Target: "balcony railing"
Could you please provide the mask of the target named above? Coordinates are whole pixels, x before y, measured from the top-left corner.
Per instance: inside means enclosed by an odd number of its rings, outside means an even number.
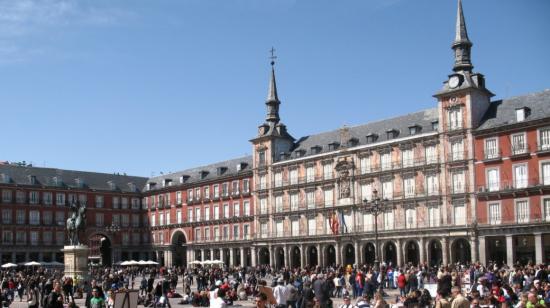
[[[482,193],[503,192],[537,187],[550,185],[550,175],[548,176],[544,176],[541,178],[536,178],[505,181],[492,182],[487,185],[478,185],[476,189],[477,193]]]
[[[467,151],[457,151],[448,154],[448,161],[452,162],[461,161],[467,159]]]
[[[502,152],[499,150],[492,150],[484,153],[484,159],[485,161],[489,161],[500,160],[502,157]]]
[[[550,152],[550,143],[546,144],[539,144],[537,147],[537,152],[541,153],[542,152],[547,153],[545,152]]]
[[[530,149],[528,145],[526,144],[522,144],[524,145],[516,145],[511,147],[511,156],[517,156],[524,155],[530,153]]]

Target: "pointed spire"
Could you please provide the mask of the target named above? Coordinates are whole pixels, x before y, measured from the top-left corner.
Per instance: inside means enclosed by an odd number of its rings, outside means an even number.
[[[473,68],[470,57],[472,44],[468,37],[466,25],[463,13],[462,5],[462,1],[458,0],[458,5],[456,23],[456,30],[455,39],[452,45],[452,47],[455,53],[455,62],[453,70],[457,72],[460,71],[467,71],[471,72]]]
[[[279,108],[280,102],[278,98],[276,83],[275,72],[274,67],[276,56],[274,55],[275,49],[273,48],[270,50],[271,54],[271,66],[272,66],[270,83],[269,85],[268,96],[266,102],[267,108],[267,112],[266,121],[271,122],[278,123],[280,119],[279,116]]]

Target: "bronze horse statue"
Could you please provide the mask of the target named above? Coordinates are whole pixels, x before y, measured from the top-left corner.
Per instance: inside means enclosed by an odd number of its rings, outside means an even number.
[[[66,221],[66,226],[68,233],[69,240],[69,244],[73,246],[81,245],[79,238],[79,231],[85,229],[86,215],[86,205],[79,202],[77,203],[73,202],[70,207],[73,213]]]

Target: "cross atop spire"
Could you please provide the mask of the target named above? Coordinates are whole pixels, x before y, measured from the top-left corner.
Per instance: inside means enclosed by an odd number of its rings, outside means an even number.
[[[457,18],[456,19],[455,39],[452,45],[452,49],[454,50],[455,54],[455,62],[453,70],[456,72],[461,71],[466,71],[471,72],[473,68],[471,61],[471,51],[472,43],[468,37],[466,25],[463,13],[462,5],[462,1],[458,0]]]
[[[276,83],[275,73],[274,69],[275,59],[277,58],[274,54],[276,50],[272,47],[270,51],[271,55],[269,58],[271,59],[271,64],[272,68],[271,73],[271,77],[269,85],[268,96],[266,101],[267,109],[267,114],[266,121],[270,122],[274,122],[276,123],[280,121],[278,109],[279,109],[280,102],[278,98]]]

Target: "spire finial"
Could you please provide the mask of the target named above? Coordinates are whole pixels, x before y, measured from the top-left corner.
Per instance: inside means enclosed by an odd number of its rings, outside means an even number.
[[[271,62],[270,63],[272,67],[271,73],[271,77],[269,86],[268,95],[266,102],[267,108],[267,115],[266,120],[272,122],[277,122],[280,120],[278,110],[280,103],[277,92],[276,81],[274,68],[275,60],[278,56],[275,56],[275,49],[272,47],[270,51],[271,57],[270,55]]]
[[[472,44],[468,37],[467,30],[462,7],[462,1],[458,0],[457,16],[456,20],[455,39],[452,46],[455,52],[455,62],[453,70],[457,72],[460,71],[472,71],[473,67],[471,60],[470,55]]]

